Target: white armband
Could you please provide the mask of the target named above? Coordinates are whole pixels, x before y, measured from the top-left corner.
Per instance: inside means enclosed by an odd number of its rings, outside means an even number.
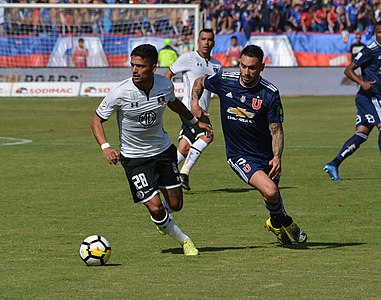
[[[100,146],[102,150],[102,151],[107,148],[110,148],[111,147],[109,143],[104,143]]]

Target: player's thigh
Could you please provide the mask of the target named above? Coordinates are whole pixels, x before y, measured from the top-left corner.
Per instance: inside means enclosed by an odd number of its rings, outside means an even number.
[[[176,188],[181,186],[181,183],[179,174],[179,170],[177,164],[177,151],[176,147],[172,144],[167,150],[155,157],[155,171],[158,175],[158,184],[160,189],[171,189]]]
[[[158,184],[159,175],[156,171],[155,166],[155,159],[151,158],[128,158],[121,156],[121,163],[125,171],[127,179],[129,183],[131,193],[133,197],[134,202],[138,204],[144,203],[150,200],[157,195],[160,191]]]
[[[360,126],[364,126],[370,129],[376,125],[381,123],[381,96],[376,96],[372,94],[368,94],[364,92],[365,93],[358,93],[356,96],[356,105],[357,109],[356,124],[356,129]]]

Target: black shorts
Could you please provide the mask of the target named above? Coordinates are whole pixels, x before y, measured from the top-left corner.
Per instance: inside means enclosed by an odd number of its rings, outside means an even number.
[[[179,135],[178,140],[185,138],[191,146],[196,141],[200,136],[205,134],[205,130],[201,129],[197,127],[193,127],[189,122],[182,118],[181,117],[182,125]],[[203,115],[199,120],[204,123],[211,124],[210,119],[206,116]]]
[[[127,158],[121,155],[121,163],[125,171],[130,187],[134,202],[139,204],[147,202],[160,192],[160,189],[170,189],[182,186],[181,185],[177,163],[177,148],[172,144],[168,149],[158,155],[146,158]]]

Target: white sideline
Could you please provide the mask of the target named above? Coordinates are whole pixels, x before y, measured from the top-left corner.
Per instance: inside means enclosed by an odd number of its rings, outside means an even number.
[[[2,143],[0,142],[0,146],[8,146],[19,145],[24,144],[31,143],[34,141],[27,139],[18,138],[6,137],[0,137],[0,141],[2,140],[9,140],[14,142]]]

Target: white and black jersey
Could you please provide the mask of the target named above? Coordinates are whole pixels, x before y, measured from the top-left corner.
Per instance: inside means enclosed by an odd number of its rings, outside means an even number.
[[[116,111],[119,129],[120,141],[120,152],[124,157],[133,158],[142,158],[157,155],[168,149],[171,143],[167,133],[163,130],[163,114],[168,102],[171,102],[175,100],[174,88],[172,82],[162,75],[154,74],[154,84],[148,96],[144,91],[137,88],[133,82],[132,78],[123,81],[111,90],[109,94],[104,99],[96,110],[96,114],[104,120],[108,120],[111,115]]]
[[[207,75],[213,75],[221,70],[221,63],[216,59],[211,56],[209,61],[205,60],[205,58],[201,57],[197,51],[186,53],[180,56],[177,61],[172,64],[169,70],[174,74],[183,73],[184,91],[184,95],[182,101],[187,108],[190,109],[191,94],[194,82],[199,77]],[[200,106],[207,112],[210,101],[211,97],[211,92],[205,89],[199,101]]]

